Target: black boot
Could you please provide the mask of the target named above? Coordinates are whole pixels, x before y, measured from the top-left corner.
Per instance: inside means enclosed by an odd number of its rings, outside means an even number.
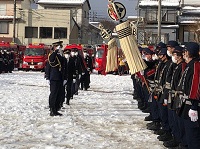
[[[153,125],[147,126],[147,129],[152,130],[159,130],[161,126],[160,122],[154,122]]]
[[[145,117],[144,121],[152,121],[152,118],[151,113],[150,115]]]
[[[54,108],[50,108],[50,116],[56,116],[56,114],[55,110],[52,109]]]
[[[172,139],[172,136],[170,132],[168,131],[166,131],[166,133],[162,135],[157,137],[158,140],[159,138],[159,141],[168,141]]]
[[[67,98],[66,104],[69,105],[71,105],[69,103],[70,99],[71,98]]]
[[[158,129],[160,130],[156,130],[155,129],[154,134],[161,135],[165,134],[166,131],[162,129]]]
[[[165,141],[163,144],[164,146],[168,148],[171,147],[178,147],[179,146],[179,142],[173,137],[173,139],[169,141]]]

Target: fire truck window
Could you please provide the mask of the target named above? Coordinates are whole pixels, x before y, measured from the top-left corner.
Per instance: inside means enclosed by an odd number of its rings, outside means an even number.
[[[96,55],[97,58],[102,58],[103,56],[103,54],[104,50],[102,48],[101,50],[97,50]]]
[[[46,54],[44,53],[46,52],[42,49],[36,48],[29,48],[25,50],[25,55],[30,56],[38,56]]]

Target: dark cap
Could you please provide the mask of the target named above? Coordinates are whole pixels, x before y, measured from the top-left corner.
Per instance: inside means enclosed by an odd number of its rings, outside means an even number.
[[[72,48],[71,51],[76,52],[79,50],[76,48]]]
[[[57,46],[62,45],[63,41],[60,41],[52,43],[53,46]]]
[[[199,56],[199,44],[195,42],[189,42],[185,44],[185,50],[189,52],[191,55],[197,57],[195,56]]]
[[[158,54],[159,55],[167,55],[167,48],[162,48]]]
[[[182,53],[183,51],[183,47],[179,46],[178,47],[177,45],[172,53]]]
[[[156,46],[156,50],[158,48],[162,49],[160,48],[166,48],[166,44],[162,42],[158,43],[158,45]]]
[[[141,53],[143,50],[144,49],[140,46],[139,45],[138,49]]]
[[[87,49],[83,49],[83,52],[88,52]]]
[[[167,46],[168,47],[174,47],[179,46],[178,42],[173,40],[172,41],[168,41]]]
[[[144,55],[145,54],[153,55],[155,53],[153,51],[148,48],[143,48]]]
[[[66,54],[70,54],[71,50],[69,49],[65,49],[63,53]]]

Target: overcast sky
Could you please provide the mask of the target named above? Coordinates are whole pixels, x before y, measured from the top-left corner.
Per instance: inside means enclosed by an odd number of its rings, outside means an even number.
[[[103,17],[101,18],[108,17],[107,12],[107,10],[108,0],[89,0],[90,2],[91,7],[91,11],[92,15],[94,13],[96,13],[97,17]],[[130,16],[137,15],[137,11],[135,9],[137,5],[138,1],[139,0],[116,0],[116,2],[120,2],[121,3],[126,7],[127,13],[126,12],[126,17]]]

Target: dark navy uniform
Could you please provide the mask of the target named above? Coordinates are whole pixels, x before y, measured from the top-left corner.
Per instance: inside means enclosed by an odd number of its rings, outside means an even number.
[[[48,62],[46,66],[45,72],[45,76],[47,80],[50,80],[50,89],[49,102],[50,112],[51,110],[50,116],[63,115],[59,113],[58,114],[58,110],[62,107],[62,102],[65,97],[64,96],[63,78],[62,73],[63,58],[61,55],[57,54],[58,52],[58,50],[54,50],[56,51],[50,53],[48,57]]]
[[[70,53],[71,52],[67,51],[63,53],[65,54],[63,55],[68,54],[69,54],[69,57],[68,58],[64,58],[63,73],[63,80],[65,80],[68,82],[65,84],[66,90],[65,88],[66,93],[65,95],[67,99],[66,104],[69,105],[70,98],[73,97],[72,90],[73,79],[76,79],[76,72],[74,59],[71,56],[70,58]]]
[[[189,58],[187,64],[179,83],[178,86],[177,90],[179,91],[179,97],[180,101],[179,108],[179,116],[184,119],[184,124],[186,136],[187,144],[189,149],[199,149],[200,147],[200,118],[198,115],[200,112],[200,99],[199,101],[200,95],[200,69],[199,58],[198,60],[199,54],[198,55],[199,50],[199,46],[198,44],[193,42],[190,42],[185,45],[185,50],[188,51],[190,57]]]
[[[89,87],[90,81],[90,75],[92,71],[93,67],[92,60],[92,58],[88,55],[87,54],[85,58],[84,56],[84,60],[86,64],[87,68],[86,67],[85,72],[81,77],[81,89],[83,89],[83,87],[86,91],[90,86]],[[83,51],[86,53],[87,53],[87,51]]]

